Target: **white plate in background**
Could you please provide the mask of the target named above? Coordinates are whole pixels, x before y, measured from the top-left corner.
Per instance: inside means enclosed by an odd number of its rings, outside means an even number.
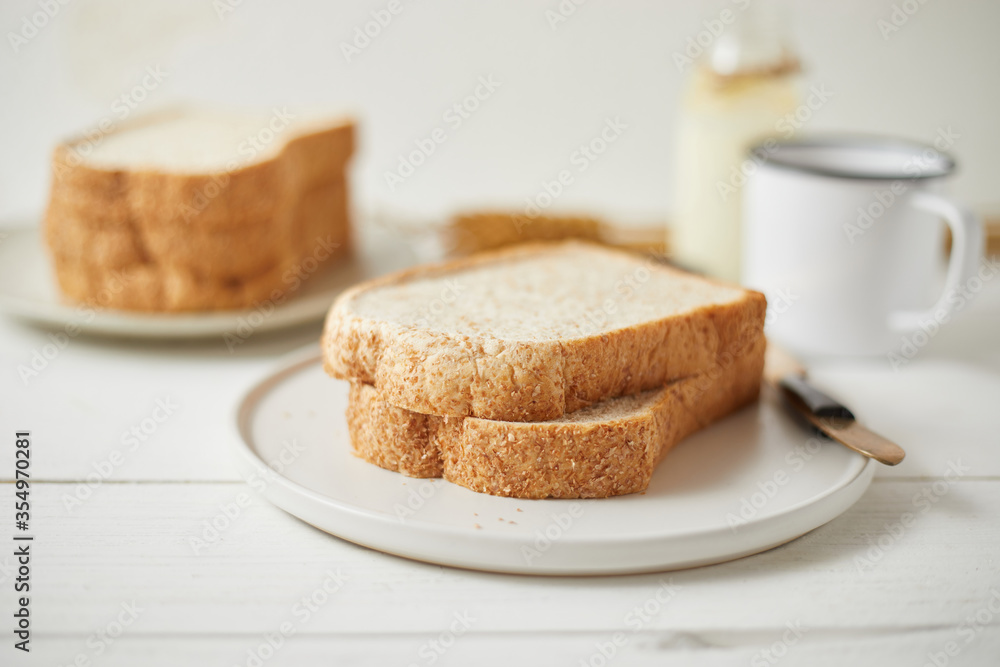
[[[142,338],[198,338],[234,334],[249,323],[252,331],[268,331],[322,319],[336,296],[354,283],[412,265],[416,258],[407,245],[384,234],[366,236],[359,234],[354,256],[340,260],[338,265],[309,277],[301,283],[301,287],[264,318],[255,309],[180,313],[144,313],[107,309],[89,309],[65,301],[59,293],[48,255],[43,245],[40,229],[35,227],[0,228],[0,277],[0,311],[58,330],[75,325],[83,333]]]
[[[306,522],[343,539],[392,554],[445,565],[499,572],[560,575],[633,573],[676,569],[722,562],[770,549],[815,529],[846,511],[868,489],[876,464],[834,442],[818,440],[792,420],[769,391],[759,402],[682,441],[660,464],[646,493],[606,499],[582,500],[523,500],[476,493],[445,481],[413,479],[377,467],[352,456],[346,425],[347,383],[325,376],[316,349],[289,361],[250,390],[237,409],[238,467],[249,484],[274,504]]]

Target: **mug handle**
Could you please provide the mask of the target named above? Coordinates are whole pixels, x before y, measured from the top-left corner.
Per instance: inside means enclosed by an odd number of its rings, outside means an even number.
[[[955,305],[950,298],[959,286],[968,281],[976,274],[983,250],[983,228],[978,218],[968,209],[943,196],[926,192],[916,192],[910,200],[911,204],[919,209],[940,215],[947,223],[952,233],[952,244],[944,290],[937,302],[929,310],[899,311],[888,314],[889,327],[900,332],[917,331],[925,320],[947,317],[954,311]]]

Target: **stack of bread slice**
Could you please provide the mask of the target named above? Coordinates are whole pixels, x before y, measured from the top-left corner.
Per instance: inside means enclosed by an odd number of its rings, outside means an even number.
[[[328,315],[323,340],[324,365],[329,375],[352,382],[347,419],[354,452],[370,463],[414,477],[441,477],[479,492],[523,498],[595,498],[644,491],[657,464],[679,439],[757,398],[764,364],[764,295],[696,277],[641,256],[579,241],[549,244],[528,244],[432,266],[420,267],[361,284],[339,296]]]
[[[277,108],[270,113],[250,116],[184,110],[160,111],[59,144],[53,155],[53,178],[45,221],[45,234],[61,291],[73,300],[113,308],[150,311],[210,310],[248,307],[260,301],[281,299],[292,288],[331,259],[349,251],[351,241],[346,170],[354,145],[354,125],[349,119],[298,115]]]

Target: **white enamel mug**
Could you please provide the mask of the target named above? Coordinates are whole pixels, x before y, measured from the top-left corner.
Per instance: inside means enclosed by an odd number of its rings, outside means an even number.
[[[768,139],[751,150],[751,158],[757,167],[746,182],[743,199],[743,283],[767,294],[769,304],[766,331],[774,341],[803,356],[892,355],[910,335],[932,336],[963,302],[954,295],[977,274],[982,250],[982,225],[969,210],[940,194],[942,182],[956,168],[953,159],[937,148],[901,140],[837,135],[791,140]],[[951,229],[953,242],[946,272],[942,272],[943,219]]]

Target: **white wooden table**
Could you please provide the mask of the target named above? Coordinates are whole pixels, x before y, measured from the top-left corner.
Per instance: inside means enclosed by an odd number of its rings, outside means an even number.
[[[676,573],[600,578],[534,578],[456,570],[392,557],[327,536],[268,504],[238,479],[229,457],[232,411],[238,396],[283,354],[316,339],[319,324],[279,334],[254,336],[231,355],[221,339],[184,343],[158,343],[77,337],[37,375],[24,384],[16,369],[49,342],[48,331],[0,318],[0,474],[2,493],[0,567],[0,665],[171,665],[526,664],[840,665],[1000,665],[1000,283],[987,285],[980,297],[897,373],[883,361],[813,366],[816,381],[845,398],[868,424],[907,447],[909,458],[897,469],[882,469],[859,503],[835,521],[783,547],[735,562]],[[28,656],[12,649],[15,563],[12,555],[14,432],[32,431],[32,652]],[[205,529],[228,508],[233,517],[218,535]],[[244,492],[251,501],[233,514],[232,504]],[[961,477],[950,484],[943,475],[960,465]]]

